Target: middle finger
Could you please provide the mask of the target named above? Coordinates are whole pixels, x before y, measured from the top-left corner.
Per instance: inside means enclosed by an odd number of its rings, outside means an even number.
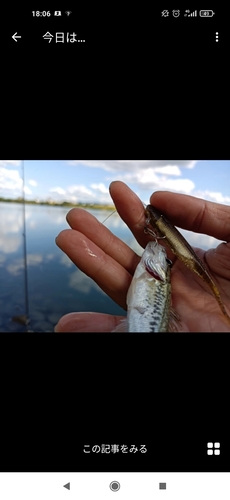
[[[132,279],[132,275],[114,259],[106,253],[85,235],[76,230],[67,229],[60,232],[56,239],[57,245],[62,249],[79,269],[94,280],[106,294],[120,306],[126,309],[126,297],[129,286]]]
[[[100,222],[91,214],[85,210],[80,208],[73,208],[67,215],[67,221],[72,229],[76,230],[83,234],[94,243],[109,256],[115,260],[132,275],[134,272],[140,260],[140,258],[134,251],[115,235],[105,226]]]

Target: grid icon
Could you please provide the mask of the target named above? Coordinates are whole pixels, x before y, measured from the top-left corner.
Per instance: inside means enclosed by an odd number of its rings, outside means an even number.
[[[214,442],[208,442],[207,445],[207,454],[210,455],[220,455],[220,443],[218,442],[212,443]]]

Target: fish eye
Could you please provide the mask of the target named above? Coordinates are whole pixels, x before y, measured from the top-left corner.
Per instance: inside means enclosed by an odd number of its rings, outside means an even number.
[[[173,263],[170,259],[166,258],[166,261],[170,267],[171,268],[173,264]]]

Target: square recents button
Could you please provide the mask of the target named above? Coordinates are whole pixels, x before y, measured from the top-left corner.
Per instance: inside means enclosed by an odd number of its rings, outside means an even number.
[[[166,483],[159,483],[159,489],[166,489]]]

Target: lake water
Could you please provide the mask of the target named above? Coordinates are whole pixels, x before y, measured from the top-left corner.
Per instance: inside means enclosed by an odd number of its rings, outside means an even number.
[[[116,304],[100,289],[96,283],[79,270],[61,250],[55,245],[55,238],[60,231],[69,227],[66,221],[66,215],[70,208],[34,205],[25,205],[26,223],[26,245],[27,253],[25,269],[23,232],[24,228],[23,215],[23,205],[11,203],[0,203],[0,332],[26,332],[26,326],[12,321],[12,317],[26,314],[26,304],[28,300],[28,312],[30,320],[29,329],[35,332],[52,332],[60,317],[70,312],[85,311],[91,311],[107,313],[118,315],[124,315],[125,311]],[[105,223],[110,230],[124,241],[140,255],[143,251],[134,238],[131,232],[115,212]],[[190,243],[195,246],[199,246],[206,249],[215,246],[218,242],[214,238],[204,235],[181,231]],[[89,210],[101,223],[112,212],[104,210]],[[25,270],[27,274],[28,294],[26,294],[25,279]]]

